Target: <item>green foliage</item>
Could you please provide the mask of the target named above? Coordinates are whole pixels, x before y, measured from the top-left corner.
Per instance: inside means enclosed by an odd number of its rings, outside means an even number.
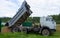
[[[59,23],[60,25],[60,14],[58,15],[51,15],[58,25]]]
[[[40,17],[31,17],[27,18],[28,19],[24,22],[28,22],[39,23],[40,21]]]
[[[28,18],[27,19],[25,22],[32,22],[32,17],[30,17]]]
[[[0,17],[0,18],[2,22],[6,22],[10,20],[12,18],[6,17]]]
[[[33,17],[33,21],[32,19],[33,23],[36,22],[34,23],[39,23],[40,21],[40,17]]]

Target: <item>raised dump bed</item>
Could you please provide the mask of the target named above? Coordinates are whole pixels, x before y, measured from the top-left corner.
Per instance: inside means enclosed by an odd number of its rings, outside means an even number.
[[[9,27],[18,25],[19,26],[20,25],[31,15],[32,11],[30,10],[30,6],[28,5],[26,1],[25,0],[22,4],[21,8],[19,8],[18,12],[16,14],[11,20],[6,23],[7,27],[8,25]]]

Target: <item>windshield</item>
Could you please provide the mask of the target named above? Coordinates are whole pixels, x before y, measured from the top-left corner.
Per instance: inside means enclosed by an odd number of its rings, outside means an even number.
[[[51,18],[46,18],[47,21],[55,21]]]

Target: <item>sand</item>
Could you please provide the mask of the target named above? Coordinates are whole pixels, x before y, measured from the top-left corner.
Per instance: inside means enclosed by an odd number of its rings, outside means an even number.
[[[11,32],[10,28],[6,26],[4,27],[2,27],[1,32],[4,33]]]

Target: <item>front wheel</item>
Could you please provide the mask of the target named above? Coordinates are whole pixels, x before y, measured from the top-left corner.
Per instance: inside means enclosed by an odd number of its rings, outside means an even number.
[[[43,36],[49,36],[51,33],[49,29],[43,29],[41,33]]]

